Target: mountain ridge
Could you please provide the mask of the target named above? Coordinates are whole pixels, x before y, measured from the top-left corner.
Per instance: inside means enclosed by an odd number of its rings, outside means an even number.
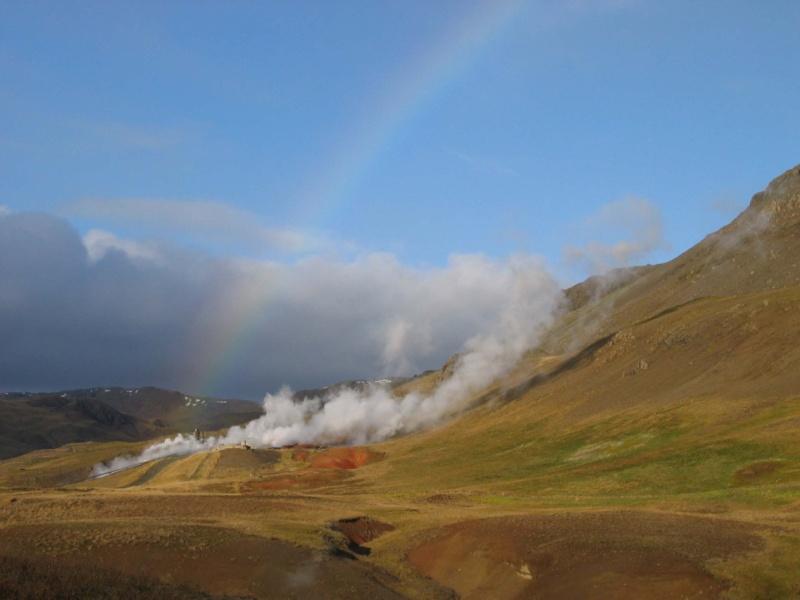
[[[134,388],[98,387],[43,393],[0,393],[0,459],[10,457],[45,448],[53,448],[70,443],[93,441],[139,441],[179,432],[190,432],[195,428],[206,430],[217,430],[248,421],[263,414],[260,405],[248,401],[189,396],[181,392],[151,387]]]

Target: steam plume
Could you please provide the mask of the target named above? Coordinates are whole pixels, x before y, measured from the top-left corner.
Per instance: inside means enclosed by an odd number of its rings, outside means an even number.
[[[546,327],[551,323],[561,303],[561,293],[557,284],[536,259],[518,257],[512,261],[505,275],[508,293],[494,326],[470,339],[457,359],[452,373],[429,395],[412,392],[397,398],[386,386],[374,385],[362,390],[346,389],[324,396],[295,401],[290,390],[284,387],[276,394],[268,394],[264,401],[264,415],[242,426],[231,427],[225,435],[200,441],[190,436],[179,435],[148,447],[138,456],[117,457],[109,463],[94,466],[94,476],[100,476],[167,456],[184,455],[221,446],[245,442],[255,447],[277,447],[301,443],[326,445],[341,444],[360,444],[381,441],[396,435],[414,432],[439,423],[469,408],[476,393],[513,368],[525,351],[536,345]]]
[[[602,238],[587,242],[583,247],[567,246],[563,251],[568,264],[585,266],[591,275],[603,274],[614,269],[629,267],[647,256],[654,251],[666,247],[662,215],[657,206],[647,199],[631,197],[606,204],[596,213],[587,219],[586,225],[589,232]],[[619,232],[625,235],[624,239],[613,241],[602,239],[610,232]]]

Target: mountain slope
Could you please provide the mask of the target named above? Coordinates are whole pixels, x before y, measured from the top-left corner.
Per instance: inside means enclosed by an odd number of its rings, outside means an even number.
[[[88,398],[78,398],[59,395],[41,395],[32,397],[17,397],[0,396],[0,459],[10,457],[41,448],[54,448],[68,443],[80,441],[131,441],[151,437],[158,434],[159,429],[151,424],[119,411],[99,400]]]
[[[718,436],[725,447],[747,446],[754,460],[790,459],[780,470],[800,482],[800,450],[793,442],[800,431],[800,167],[794,167],[771,183],[765,191],[756,195],[747,210],[734,221],[669,263],[640,269],[621,282],[618,274],[607,290],[595,283],[595,298],[575,301],[577,308],[566,313],[541,347],[529,353],[508,378],[479,393],[484,404],[461,419],[436,430],[390,443],[395,455],[409,453],[402,466],[437,478],[446,476],[428,460],[450,467],[461,453],[480,451],[481,460],[447,472],[461,483],[506,479],[510,470],[538,481],[552,476],[540,458],[552,461],[554,485],[565,471],[584,469],[582,459],[568,460],[568,453],[555,460],[552,449],[560,447],[600,461],[631,452],[646,452],[663,443],[659,452],[669,454],[669,443],[705,445]],[[733,485],[732,472],[725,470],[714,476],[714,484]],[[677,468],[666,474],[678,484],[688,473]],[[726,470],[747,466],[732,460]],[[698,488],[711,483],[697,478]],[[585,449],[600,443],[596,452]]]
[[[479,598],[489,590],[500,590],[498,597],[673,597],[788,598],[800,595],[800,329],[800,168],[794,167],[754,197],[749,208],[733,222],[671,262],[583,285],[567,295],[572,305],[540,348],[531,351],[508,378],[479,393],[477,408],[445,426],[378,446],[387,455],[371,483],[370,493],[380,497],[418,497],[451,514],[444,527],[434,527],[410,545],[409,557],[417,569],[467,598]],[[407,384],[429,387],[427,380]]]
[[[177,432],[190,432],[197,428],[204,430],[217,430],[254,419],[263,413],[259,405],[246,401],[191,397],[178,392],[149,387],[128,389],[112,387],[75,390],[46,394],[0,394],[0,459],[43,448],[54,448],[68,443],[91,441],[137,441]]]
[[[730,296],[777,289],[800,284],[800,164],[776,178],[764,191],[754,196],[748,208],[731,223],[668,263],[612,274],[591,287],[596,296],[594,301],[585,301],[567,316],[561,326],[556,328],[548,340],[553,350],[564,349],[589,335],[599,337],[656,314],[698,298]]]
[[[95,388],[65,392],[69,395],[80,398],[89,397],[99,399],[120,411],[148,421],[156,421],[162,426],[171,430],[188,431],[198,428],[205,430],[215,430],[248,421],[261,415],[263,411],[257,403],[236,399],[225,399],[187,395],[182,392],[151,387],[131,388]]]

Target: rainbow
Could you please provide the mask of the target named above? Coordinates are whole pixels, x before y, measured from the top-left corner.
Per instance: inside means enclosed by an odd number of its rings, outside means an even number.
[[[243,271],[238,277],[234,277],[212,297],[195,316],[191,342],[186,354],[187,363],[183,365],[181,380],[185,382],[182,389],[201,395],[211,395],[218,392],[217,386],[239,361],[241,352],[245,350],[251,337],[258,329],[258,320],[267,318],[266,310],[277,289],[281,278],[279,274],[280,266],[274,265],[268,266],[244,263],[238,267]]]
[[[312,223],[324,219],[325,215],[345,204],[366,173],[406,125],[476,61],[487,46],[502,33],[524,6],[524,0],[480,0],[475,8],[454,21],[432,45],[406,64],[368,104],[374,108],[365,112],[345,131],[349,133],[325,154],[327,166],[300,195],[300,221]],[[202,313],[197,318],[196,338],[190,351],[192,363],[185,366],[185,377],[187,388],[201,394],[210,394],[235,363],[238,353],[243,349],[274,294],[273,284],[257,276],[254,282],[241,284],[220,292],[219,297],[206,308],[217,317],[226,314],[212,330],[203,325],[216,321]]]
[[[413,59],[381,90],[373,101],[365,103],[373,108],[365,112],[347,130],[348,134],[328,152],[323,153],[327,162],[321,176],[312,178],[313,183],[300,196],[304,219],[317,220],[346,203],[369,169],[388,148],[407,124],[428,105],[440,95],[481,56],[481,52],[511,24],[524,5],[523,0],[481,0],[476,8],[457,19],[439,38],[437,42]]]

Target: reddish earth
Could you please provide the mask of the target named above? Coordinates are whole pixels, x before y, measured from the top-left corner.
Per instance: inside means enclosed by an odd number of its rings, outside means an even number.
[[[299,462],[307,462],[311,454],[311,449],[304,447],[295,447],[292,451],[292,459]]]
[[[422,573],[451,588],[464,598],[522,598],[535,597],[565,599],[601,598],[611,600],[695,598],[717,598],[729,587],[708,570],[707,562],[758,549],[764,545],[761,538],[754,534],[754,527],[734,521],[643,512],[599,512],[590,513],[496,518],[458,523],[441,529],[434,537],[411,551],[407,558]]]
[[[356,469],[367,464],[381,460],[384,455],[364,447],[333,447],[316,452],[310,453],[305,449],[296,450],[293,456],[296,460],[302,460],[308,462],[312,467],[319,468],[342,469]]]
[[[339,482],[345,479],[350,475],[340,471],[317,471],[303,470],[298,473],[284,476],[273,477],[269,479],[249,482],[245,485],[245,489],[254,490],[279,490],[302,489],[319,488]]]
[[[312,469],[304,469],[292,474],[279,476],[263,480],[249,482],[244,488],[251,490],[278,490],[319,488],[338,482],[349,477],[344,471],[353,470],[370,463],[382,459],[385,455],[363,447],[347,447],[319,448],[299,446],[292,449],[292,459],[308,463]]]

